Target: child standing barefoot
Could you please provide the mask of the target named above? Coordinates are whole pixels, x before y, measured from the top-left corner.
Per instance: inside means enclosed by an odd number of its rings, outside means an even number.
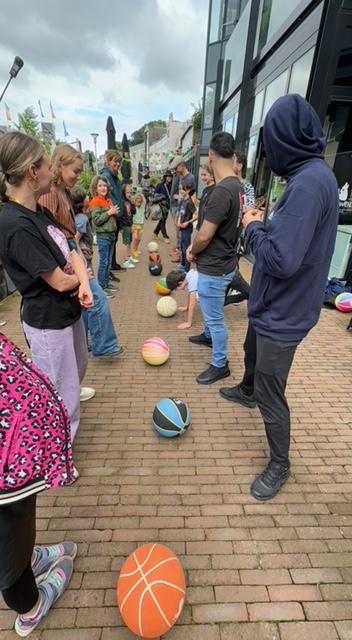
[[[132,256],[137,259],[140,252],[139,252],[138,248],[142,237],[144,220],[146,205],[145,199],[142,194],[138,194],[134,197],[135,213],[133,218],[132,231]]]

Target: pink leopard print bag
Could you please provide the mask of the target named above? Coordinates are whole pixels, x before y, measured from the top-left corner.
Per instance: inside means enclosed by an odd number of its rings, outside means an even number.
[[[32,364],[21,350],[5,336],[0,333],[0,506],[20,500],[30,495],[45,490],[73,483],[73,467],[70,434],[70,422],[65,406],[49,379]]]

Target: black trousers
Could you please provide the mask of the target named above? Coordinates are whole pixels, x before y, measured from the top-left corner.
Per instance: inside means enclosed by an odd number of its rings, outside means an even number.
[[[270,453],[271,460],[283,465],[287,466],[289,462],[290,433],[290,413],[285,394],[288,377],[297,347],[300,341],[290,342],[276,341],[260,335],[255,332],[251,324],[249,324],[244,345],[245,357],[245,372],[240,387],[246,394],[253,393],[264,422]]]
[[[22,574],[12,586],[2,591],[3,598],[7,606],[12,610],[19,614],[26,614],[34,608],[38,600],[39,594],[34,575],[31,566],[31,562],[29,562]]]
[[[162,236],[166,239],[168,239],[168,235],[166,229],[166,221],[168,216],[164,217],[162,217],[159,221],[156,227],[153,232],[156,235],[158,235],[161,230]]]

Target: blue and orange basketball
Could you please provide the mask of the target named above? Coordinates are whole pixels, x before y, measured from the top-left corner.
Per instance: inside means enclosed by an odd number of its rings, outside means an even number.
[[[339,294],[335,299],[335,305],[338,310],[342,312],[352,312],[352,294],[347,292],[346,292]]]
[[[178,559],[173,552],[164,545],[154,543],[150,543],[139,547],[128,557],[121,569],[117,584],[117,603],[122,619],[131,632],[142,638],[158,638],[165,635],[177,621],[183,609],[186,588],[184,572]]]
[[[164,364],[168,360],[170,353],[169,343],[165,340],[157,337],[152,337],[144,342],[142,349],[142,356],[145,361],[149,364],[154,366],[158,366]]]
[[[158,402],[153,412],[153,416],[152,418],[154,427],[159,434],[169,438],[183,435],[187,430],[190,424],[191,416],[188,405],[181,400],[173,398],[164,398]]]

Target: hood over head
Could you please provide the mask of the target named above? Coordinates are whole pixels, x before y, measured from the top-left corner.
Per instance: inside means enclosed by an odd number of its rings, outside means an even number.
[[[282,97],[275,101],[265,117],[263,132],[263,138],[267,161],[271,170],[278,175],[286,178],[292,175],[305,163],[314,159],[323,159],[323,153],[326,142],[319,118],[314,110],[308,102],[298,94],[290,94]]]

